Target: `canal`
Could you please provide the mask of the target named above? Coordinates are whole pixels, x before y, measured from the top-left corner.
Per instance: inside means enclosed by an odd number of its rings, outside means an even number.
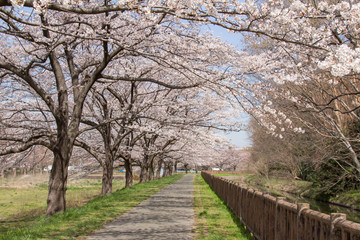
[[[310,209],[327,214],[336,213],[343,213],[347,215],[347,219],[354,222],[360,223],[360,211],[349,207],[346,207],[335,204],[330,203],[316,200],[315,199],[305,198],[301,196],[287,192],[276,190],[278,194],[269,193],[269,194],[274,196],[275,197],[284,197],[286,198],[288,202],[295,203],[306,203],[310,204]],[[242,182],[243,184],[243,178],[238,176],[220,176],[236,182]]]
[[[356,209],[354,209],[350,207],[346,207],[335,204],[334,204],[327,202],[319,201],[314,199],[306,198],[293,194],[285,192],[280,192],[280,196],[286,197],[287,201],[294,203],[306,203],[310,204],[310,209],[321,212],[326,214],[337,213],[343,213],[347,215],[347,219],[355,222],[360,223],[360,211]]]

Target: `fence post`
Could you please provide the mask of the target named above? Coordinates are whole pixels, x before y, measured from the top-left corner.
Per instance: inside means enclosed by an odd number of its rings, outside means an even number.
[[[340,213],[331,213],[330,216],[331,221],[330,230],[330,239],[333,240],[342,239],[340,235],[340,238],[337,237],[335,229],[335,224],[340,221],[342,220],[346,220],[346,214]]]
[[[282,235],[280,231],[281,231],[281,221],[280,210],[278,204],[279,206],[279,201],[287,199],[284,197],[277,197],[276,200],[275,223],[275,234],[274,239],[277,240],[284,240],[282,239],[281,239],[281,235]]]
[[[296,238],[297,240],[304,239],[303,235],[304,233],[304,225],[301,221],[301,215],[303,211],[310,208],[310,205],[306,203],[298,203],[297,206],[297,223]]]
[[[259,202],[262,205],[258,208],[260,208],[262,213],[262,217],[260,217],[260,231],[259,235],[263,240],[266,235],[267,235],[266,232],[266,227],[265,229],[266,222],[268,218],[268,210],[266,206],[265,194],[267,193],[263,192],[261,194],[261,198]]]

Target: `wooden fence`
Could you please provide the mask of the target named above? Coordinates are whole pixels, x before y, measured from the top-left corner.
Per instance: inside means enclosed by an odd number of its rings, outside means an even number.
[[[309,209],[309,204],[293,204],[286,201],[282,198],[277,198],[224,178],[212,175],[208,172],[202,172],[201,175],[210,186],[257,239],[264,240],[360,240],[360,224],[346,220],[346,214],[336,213],[329,215]]]

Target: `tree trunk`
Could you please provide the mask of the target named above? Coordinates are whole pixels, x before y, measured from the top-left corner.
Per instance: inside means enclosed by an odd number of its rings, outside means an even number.
[[[52,215],[58,212],[66,211],[66,199],[65,199],[67,179],[68,175],[68,168],[71,152],[71,148],[64,143],[60,151],[54,151],[54,158],[50,175],[49,180],[47,204],[47,215]]]
[[[126,170],[125,177],[125,186],[126,188],[132,186],[133,184],[133,174],[131,160],[125,160],[125,172]]]
[[[161,172],[162,164],[163,163],[162,159],[159,159],[158,163],[157,164],[156,177],[158,180],[161,176]]]
[[[103,167],[102,186],[102,190],[101,194],[104,195],[106,195],[112,193],[113,172],[113,162],[111,156],[106,156],[106,159],[104,165],[103,163]]]
[[[17,175],[17,169],[15,168],[13,168],[13,177],[16,177]]]
[[[153,156],[149,158],[151,158],[151,160],[149,166],[148,175],[148,179],[149,181],[154,180],[154,174],[155,166],[154,168],[155,163],[154,159],[155,160]]]
[[[174,163],[170,162],[168,164],[168,176],[174,175],[173,174],[173,164]]]
[[[154,180],[154,169],[152,166],[149,168],[148,175],[148,179],[149,181]]]
[[[163,174],[162,177],[164,177],[168,176],[168,171],[167,173],[168,170],[166,162],[164,162]]]
[[[177,170],[177,167],[178,161],[175,161],[174,166],[174,171],[176,174]]]
[[[353,148],[350,142],[345,136],[341,129],[335,121],[325,113],[324,114],[327,119],[336,130],[338,133],[340,141],[345,145],[348,150],[353,163],[354,163],[354,166],[358,172],[359,174],[360,172],[360,163],[357,154]]]
[[[360,165],[357,154],[353,148],[350,142],[344,137],[344,138],[341,139],[341,140],[347,148],[350,154],[350,159],[351,157],[353,164],[354,162],[354,166],[358,172],[359,174],[360,172]]]
[[[102,135],[103,141],[104,141],[105,155],[105,161],[102,165],[103,169],[102,186],[102,190],[101,194],[106,195],[112,193],[113,174],[113,170],[114,156],[112,151],[111,142],[111,127],[110,123],[106,123],[100,128],[99,129]],[[99,101],[103,108],[104,118],[106,120],[110,119],[109,111],[107,107],[106,101],[102,101],[99,97]]]
[[[70,139],[68,130],[67,121],[63,120],[67,118],[66,113],[57,120],[57,140],[52,150],[54,157],[52,167],[49,178],[48,192],[47,205],[47,215],[52,215],[56,213],[61,212],[66,210],[66,197],[65,199],[67,181],[68,175],[68,168],[74,144],[74,138]]]
[[[141,169],[140,178],[139,182],[140,180],[140,183],[145,182],[147,181],[148,169],[148,167],[146,163],[145,162],[141,164]]]

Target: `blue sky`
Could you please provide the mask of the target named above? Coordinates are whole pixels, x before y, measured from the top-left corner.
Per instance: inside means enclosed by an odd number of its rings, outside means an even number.
[[[203,30],[212,32],[214,35],[220,37],[225,41],[231,44],[240,49],[242,48],[242,37],[240,34],[236,33],[230,33],[226,30],[220,27],[207,25],[203,26]],[[242,148],[247,147],[252,145],[251,139],[249,137],[249,133],[246,131],[243,131],[239,132],[233,132],[224,136],[226,136],[230,139],[232,143],[240,148]],[[248,121],[248,117],[245,117],[244,120],[246,122]]]
[[[239,132],[233,132],[224,136],[228,137],[231,141],[231,143],[235,145],[241,149],[247,147],[251,146],[252,144],[251,139],[250,139],[247,131],[243,131]]]
[[[238,33],[231,33],[227,30],[223,28],[217,26],[211,25],[205,25],[201,28],[205,31],[213,32],[214,36],[218,36],[222,38],[225,41],[231,44],[240,49],[242,48],[242,35]]]

